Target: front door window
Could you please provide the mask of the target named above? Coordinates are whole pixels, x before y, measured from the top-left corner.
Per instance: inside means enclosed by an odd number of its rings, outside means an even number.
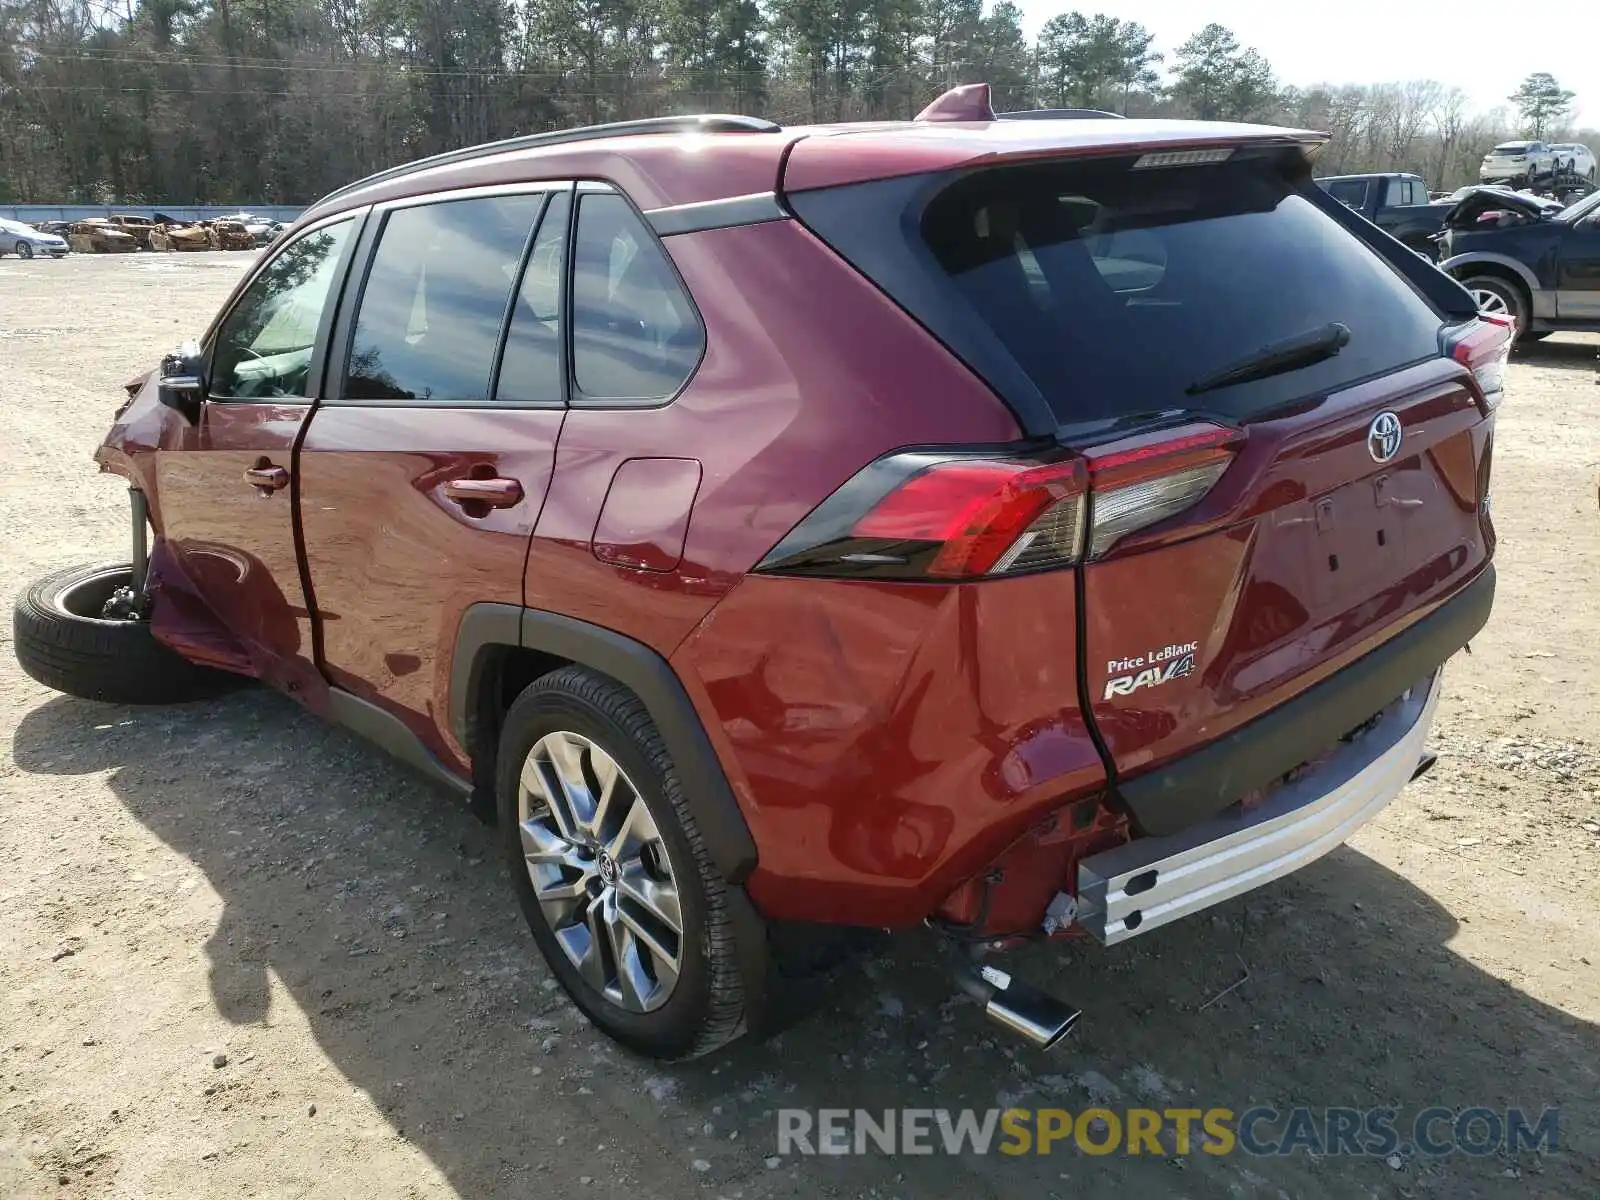
[[[217,399],[256,400],[309,397],[312,383],[309,377],[313,352],[344,245],[350,234],[353,218],[304,233],[283,248],[258,275],[224,321],[214,342],[209,393]]]

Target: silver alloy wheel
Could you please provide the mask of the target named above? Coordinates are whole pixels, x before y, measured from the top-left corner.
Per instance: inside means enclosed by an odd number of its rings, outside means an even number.
[[[683,949],[683,916],[666,844],[640,794],[614,759],[596,743],[577,733],[558,731],[543,736],[530,751],[521,770],[518,791],[518,821],[524,857],[534,892],[557,943],[588,983],[610,1001],[631,1012],[649,1012],[667,1002],[679,975]]]
[[[1476,305],[1481,312],[1510,317],[1514,319],[1516,315],[1507,304],[1503,296],[1491,290],[1474,288],[1471,294]]]

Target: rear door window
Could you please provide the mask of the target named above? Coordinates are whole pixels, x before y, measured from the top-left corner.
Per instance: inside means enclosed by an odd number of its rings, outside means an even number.
[[[460,403],[485,402],[507,304],[527,240],[546,198],[533,193],[446,201],[391,211],[380,235],[358,309],[344,391],[347,399]]]
[[[923,213],[921,237],[973,319],[987,325],[1064,423],[1115,418],[1161,410],[1199,407],[1241,418],[1437,356],[1440,315],[1373,251],[1320,210],[1269,160],[1137,170],[1132,159],[1121,159],[996,169],[967,176],[940,192]],[[1349,328],[1349,342],[1332,357],[1266,378],[1192,392],[1190,388],[1279,342],[1302,337],[1336,322]]]

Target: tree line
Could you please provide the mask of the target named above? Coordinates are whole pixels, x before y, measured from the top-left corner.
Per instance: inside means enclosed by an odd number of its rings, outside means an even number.
[[[1085,107],[1141,115],[1269,121],[1328,130],[1335,135],[1321,165],[1329,171],[1414,170],[1441,187],[1468,181],[1487,146],[1522,128],[1549,135],[1563,128],[1572,97],[1547,76],[1531,78],[1509,109],[1473,114],[1463,92],[1429,81],[1370,86],[1281,87],[1268,61],[1221,25],[1209,24],[1167,54],[1143,25],[1103,14],[1068,12],[1050,19],[1030,43],[1016,3],[975,0],[0,0],[0,202],[193,203],[304,203],[361,174],[437,151],[526,132],[669,113],[709,111],[753,113],[787,123],[912,116],[936,94],[960,82],[989,81],[996,108]]]

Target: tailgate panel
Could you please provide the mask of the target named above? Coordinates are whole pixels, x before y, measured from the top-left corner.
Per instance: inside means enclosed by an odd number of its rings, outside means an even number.
[[[1226,736],[1327,679],[1449,598],[1483,567],[1489,552],[1475,468],[1488,425],[1450,364],[1441,361],[1328,398],[1299,414],[1249,425],[1245,447],[1211,495],[1189,514],[1120,545],[1109,558],[1085,566],[1086,681],[1093,718],[1121,779],[1130,779]],[[1395,459],[1378,465],[1367,450],[1366,434],[1373,417],[1387,409],[1401,416],[1405,438]],[[1348,731],[1329,728],[1329,743]]]

